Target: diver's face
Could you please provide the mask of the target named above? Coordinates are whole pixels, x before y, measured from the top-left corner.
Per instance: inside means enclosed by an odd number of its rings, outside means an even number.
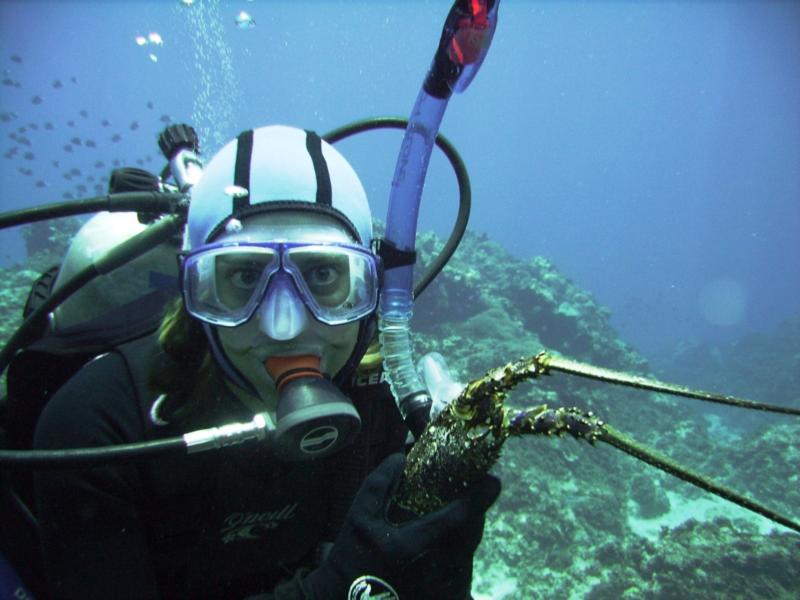
[[[355,348],[359,327],[358,322],[332,326],[318,322],[302,301],[290,278],[279,270],[272,277],[264,299],[248,321],[237,327],[217,327],[222,348],[231,362],[258,391],[261,400],[274,407],[276,395],[274,384],[263,363],[269,358],[311,355],[320,357],[320,370],[331,377],[342,369]],[[353,244],[354,240],[336,220],[326,215],[303,213],[280,213],[256,215],[243,220],[241,231],[223,234],[213,241],[290,242],[335,242]],[[321,271],[315,277],[329,277],[328,273]]]

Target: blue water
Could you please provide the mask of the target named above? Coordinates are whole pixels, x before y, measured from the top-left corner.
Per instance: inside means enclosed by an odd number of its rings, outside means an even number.
[[[800,6],[792,2],[527,2],[503,0],[494,47],[468,93],[452,101],[442,129],[460,150],[471,172],[474,198],[471,227],[484,232],[522,259],[541,254],[610,309],[621,337],[653,358],[686,339],[719,340],[774,328],[786,317],[800,314]],[[0,160],[3,210],[61,200],[63,194],[94,195],[94,185],[104,185],[113,160],[159,172],[163,165],[155,141],[165,115],[198,128],[206,155],[243,129],[279,121],[323,132],[365,116],[408,114],[434,51],[449,2],[197,2],[191,7],[173,2],[0,2],[0,67],[19,87],[0,85],[0,112],[18,115],[12,122],[0,122],[0,152],[18,146],[17,154]],[[374,132],[340,145],[362,175],[377,216],[383,218],[400,134]],[[434,159],[421,212],[421,227],[446,234],[455,212],[455,184],[442,159]],[[7,265],[22,256],[19,239],[4,232],[1,261]],[[256,27],[242,31],[234,22],[241,9],[253,15]],[[164,45],[136,45],[137,35],[160,34]],[[24,125],[30,148],[7,137]],[[63,149],[74,136],[82,140],[70,153]],[[82,173],[68,181],[63,176],[73,168]]]

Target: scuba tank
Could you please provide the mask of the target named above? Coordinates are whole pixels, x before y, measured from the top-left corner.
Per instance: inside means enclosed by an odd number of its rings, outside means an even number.
[[[50,322],[51,331],[57,333],[76,326],[99,314],[104,314],[129,303],[151,291],[160,290],[171,290],[176,294],[178,276],[175,255],[180,249],[180,240],[176,238],[165,241],[114,271],[101,275],[77,291],[53,311]],[[52,292],[56,293],[79,272],[121,243],[143,232],[148,227],[141,222],[135,213],[118,213],[102,212],[94,216],[82,226],[73,239],[53,285]]]
[[[75,325],[92,317],[125,305],[150,291],[164,289],[177,292],[178,271],[175,256],[181,245],[180,235],[176,235],[110,272],[103,274],[78,290],[52,312],[51,329],[56,332]],[[109,183],[109,193],[146,192],[159,193],[168,189],[163,181],[170,173],[179,192],[186,193],[202,174],[202,163],[199,157],[199,139],[194,129],[187,125],[179,124],[168,127],[159,135],[158,144],[168,163],[160,178],[141,169],[126,168],[113,171]],[[52,288],[54,294],[80,272],[119,245],[144,231],[158,217],[140,212],[100,212],[84,224],[73,239]]]

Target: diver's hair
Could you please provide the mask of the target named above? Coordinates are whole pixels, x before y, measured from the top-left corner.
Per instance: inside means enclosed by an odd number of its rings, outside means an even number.
[[[158,342],[161,355],[150,370],[148,383],[152,392],[166,395],[159,409],[159,417],[170,423],[203,417],[214,413],[218,407],[220,398],[224,391],[224,376],[212,356],[207,338],[200,322],[190,316],[186,310],[182,298],[178,296],[167,309],[158,332]]]

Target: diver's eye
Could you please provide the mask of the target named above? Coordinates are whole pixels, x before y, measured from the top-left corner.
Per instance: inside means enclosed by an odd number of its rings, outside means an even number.
[[[335,285],[339,279],[340,273],[338,269],[331,265],[323,265],[308,270],[304,273],[304,277],[310,288],[316,292],[325,293],[325,288],[329,288]]]
[[[233,270],[227,274],[229,281],[234,288],[241,290],[245,290],[249,291],[255,288],[259,281],[261,272],[260,270],[252,268],[248,269],[243,269]]]

